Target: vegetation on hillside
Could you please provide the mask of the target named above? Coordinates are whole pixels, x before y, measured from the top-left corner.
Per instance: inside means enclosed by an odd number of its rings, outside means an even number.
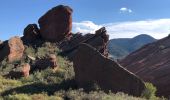
[[[143,100],[148,99],[153,100],[160,99],[155,96],[155,88],[150,84],[146,84],[147,88],[144,92],[141,98],[134,97],[123,93],[107,93],[103,92],[100,88],[95,89],[91,91],[84,91],[83,89],[79,89],[76,84],[74,78],[75,73],[74,75],[73,63],[68,60],[65,58],[59,55],[60,51],[57,47],[56,44],[52,44],[48,42],[44,43],[40,46],[35,45],[31,46],[29,45],[25,45],[26,48],[24,53],[24,57],[20,61],[16,61],[12,63],[8,63],[6,58],[0,64],[0,95],[1,93],[0,99],[9,100]],[[32,71],[29,77],[25,77],[17,78],[18,79],[4,77],[5,74],[9,73],[10,70],[17,70],[14,65],[19,64],[26,63],[24,62],[31,64],[29,65],[33,65],[35,62],[31,60],[28,56],[28,55],[34,58],[42,58],[51,53],[56,55],[57,56],[59,69],[55,71],[51,68],[47,68],[43,70],[38,70]]]

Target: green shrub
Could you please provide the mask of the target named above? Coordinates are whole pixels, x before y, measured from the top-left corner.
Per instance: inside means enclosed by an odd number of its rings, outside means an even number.
[[[149,100],[160,100],[160,98],[156,97],[156,92],[157,90],[155,86],[151,83],[146,82],[145,84],[146,88],[143,92],[142,94],[142,98],[143,97]]]

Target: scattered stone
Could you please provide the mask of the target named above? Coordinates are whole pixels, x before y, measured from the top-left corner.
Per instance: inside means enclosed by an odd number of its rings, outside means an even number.
[[[60,6],[57,6],[48,11],[47,13],[40,18],[38,22],[40,27],[40,33],[43,39],[53,42],[57,42],[62,40],[69,35],[72,27],[72,9],[70,7],[62,5],[58,5]]]
[[[78,49],[74,58],[73,57],[73,62],[75,74],[75,79],[78,85],[85,88],[89,87],[89,84],[95,83],[103,90],[107,92],[110,90],[113,92],[123,92],[132,95],[136,96],[140,96],[145,87],[144,83],[136,76],[132,73],[128,71],[122,67],[114,61],[107,58],[99,53],[98,50],[87,44],[81,44]]]
[[[34,61],[37,59],[29,55],[27,55],[28,58]]]
[[[36,24],[29,24],[24,30],[23,36],[24,34],[23,39],[25,41],[32,42],[39,38],[40,38],[40,33],[38,28]]]

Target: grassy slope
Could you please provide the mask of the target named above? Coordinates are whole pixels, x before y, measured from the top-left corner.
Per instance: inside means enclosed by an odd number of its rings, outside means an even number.
[[[131,96],[126,95],[128,94],[120,93],[115,94],[113,93],[105,93],[100,90],[91,91],[90,93],[84,92],[83,89],[78,89],[75,84],[74,77],[74,73],[73,66],[72,62],[68,61],[67,59],[60,56],[58,54],[60,51],[56,46],[55,44],[48,43],[44,43],[41,47],[37,47],[35,48],[31,46],[26,46],[26,48],[23,59],[20,61],[9,63],[5,60],[0,63],[0,92],[1,96],[0,99],[11,100],[65,100],[63,99],[80,100],[84,99],[87,100],[145,100],[142,98],[138,98]],[[55,72],[50,68],[40,71],[36,71],[32,73],[29,77],[25,78],[24,77],[17,79],[9,79],[2,77],[3,75],[7,73],[14,67],[13,65],[14,63],[21,64],[26,62],[31,64],[32,62],[27,58],[27,54],[28,55],[35,57],[42,57],[47,56],[45,55],[49,53],[57,54],[58,62],[59,69]]]

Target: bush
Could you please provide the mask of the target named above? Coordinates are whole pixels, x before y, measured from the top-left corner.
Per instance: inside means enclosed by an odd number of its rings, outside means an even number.
[[[163,96],[162,98],[156,97],[156,92],[157,90],[155,86],[151,83],[146,82],[145,84],[146,88],[143,92],[142,95],[142,97],[147,99],[148,100],[166,100]]]

